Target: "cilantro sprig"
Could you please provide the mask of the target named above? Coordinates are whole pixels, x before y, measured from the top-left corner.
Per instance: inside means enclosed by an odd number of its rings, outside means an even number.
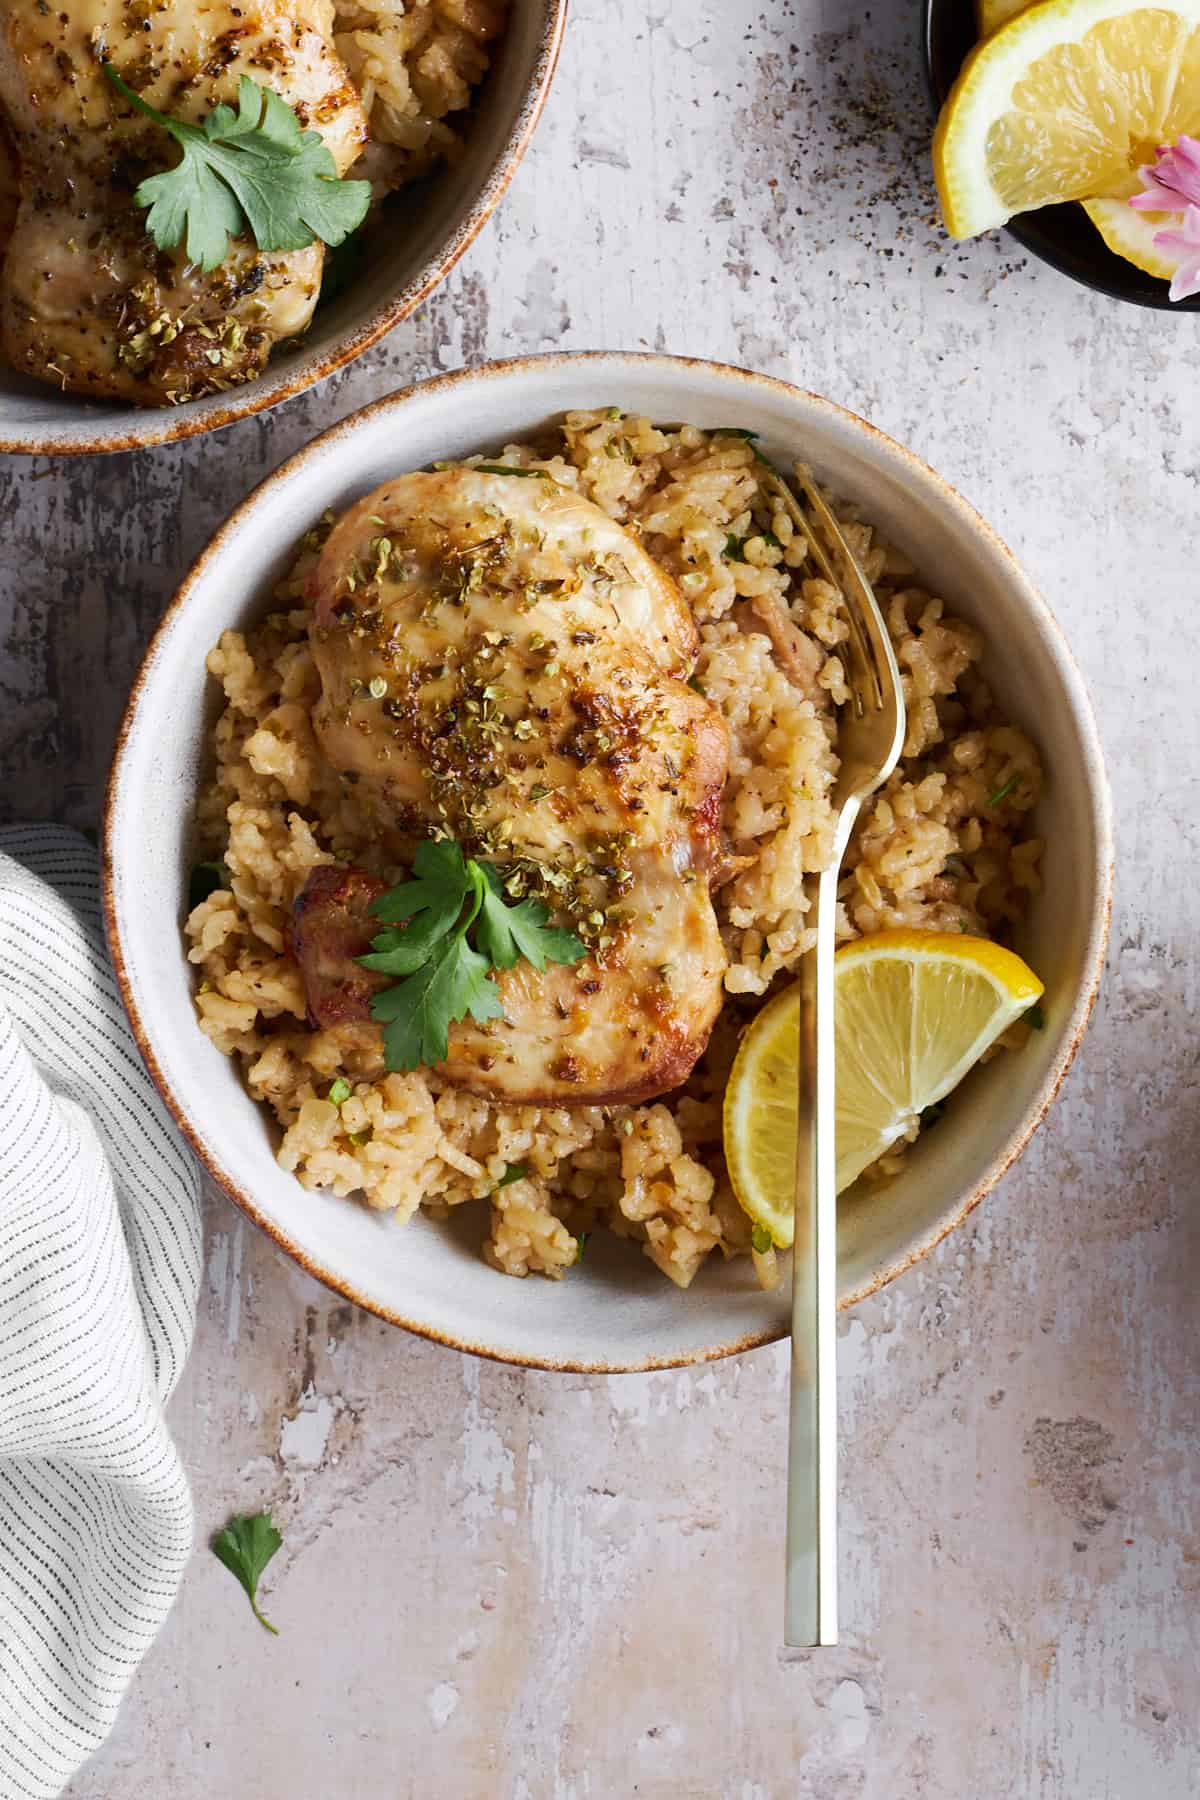
[[[500,875],[491,865],[468,858],[452,839],[421,843],[414,858],[414,878],[392,887],[372,903],[371,910],[386,928],[372,939],[372,952],[358,959],[368,970],[397,978],[396,984],[377,993],[371,1004],[372,1017],[384,1026],[384,1057],[386,1069],[395,1073],[436,1064],[447,1058],[449,1026],[470,1016],[479,1024],[505,1016],[491,970],[510,968],[523,958],[541,972],[548,963],[574,964],[588,953],[573,931],[550,925],[548,908],[532,897],[512,905],[505,900]]]
[[[303,129],[293,109],[277,94],[242,75],[238,85],[238,109],[218,104],[199,125],[174,119],[151,106],[124,81],[110,63],[103,64],[107,75],[124,99],[174,138],[183,151],[178,164],[141,182],[133,196],[134,205],[149,208],[146,227],[157,246],[165,251],[185,241],[188,259],[210,273],[226,258],[230,239],[248,230],[262,251],[308,248],[316,238],[336,247],[363,222],[371,200],[369,181],[340,179],[331,153],[317,132]]]
[[[215,1535],[210,1544],[214,1554],[234,1575],[245,1590],[256,1618],[272,1635],[278,1635],[278,1629],[265,1618],[257,1605],[257,1585],[263,1572],[282,1544],[282,1536],[275,1527],[270,1512],[251,1516],[235,1515],[226,1527]]]

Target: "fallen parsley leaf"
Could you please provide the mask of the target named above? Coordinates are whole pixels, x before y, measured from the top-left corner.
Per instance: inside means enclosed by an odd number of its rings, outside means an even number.
[[[189,911],[198,906],[213,893],[228,886],[228,875],[222,862],[202,862],[194,865],[190,872],[188,886],[188,901]]]
[[[519,1180],[527,1178],[529,1172],[526,1165],[518,1163],[516,1164],[506,1164],[504,1172],[496,1186],[496,1192]]]
[[[1014,789],[1017,785],[1017,777],[1014,773],[1001,787],[991,794],[988,801],[988,807],[994,807],[1002,802]]]
[[[293,109],[277,94],[244,76],[239,80],[237,113],[228,104],[215,107],[200,126],[174,119],[152,107],[126,84],[110,63],[103,64],[106,74],[126,101],[173,137],[183,150],[178,164],[141,182],[133,196],[134,205],[148,208],[146,227],[157,246],[165,251],[184,241],[188,259],[210,273],[228,254],[229,240],[248,230],[261,251],[294,250],[308,247],[317,239],[336,247],[364,220],[371,198],[370,182],[339,179],[332,154],[317,132],[303,130]]]
[[[548,962],[575,963],[587,953],[576,934],[548,924],[549,912],[540,901],[530,899],[511,906],[504,899],[500,876],[490,865],[467,859],[453,840],[422,843],[414,860],[414,879],[395,886],[372,903],[371,911],[389,927],[372,939],[372,952],[358,959],[369,970],[402,978],[373,997],[371,1016],[384,1027],[384,1066],[393,1073],[438,1064],[448,1055],[448,1026],[470,1016],[479,1024],[505,1016],[491,970],[511,967],[523,957],[541,972]],[[473,929],[477,945],[467,942]]]
[[[248,1596],[254,1615],[267,1630],[278,1636],[278,1631],[261,1613],[256,1600],[258,1582],[263,1572],[282,1544],[282,1537],[274,1526],[271,1516],[269,1512],[251,1516],[235,1515],[226,1527],[215,1535],[211,1542],[212,1551],[240,1582]]]
[[[576,1247],[575,1262],[578,1263],[582,1261],[584,1256],[586,1245],[590,1234],[586,1231],[578,1234],[576,1241]]]
[[[919,1125],[922,1130],[927,1130],[938,1123],[944,1115],[946,1110],[944,1102],[937,1102],[926,1108],[919,1114]]]
[[[726,560],[743,563],[747,561],[744,551],[745,539],[740,539],[730,532],[726,538],[723,554]]]

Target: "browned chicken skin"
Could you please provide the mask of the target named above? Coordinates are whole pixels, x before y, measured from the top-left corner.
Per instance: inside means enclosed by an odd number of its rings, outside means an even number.
[[[454,469],[390,481],[347,512],[330,533],[316,573],[313,646],[324,689],[313,720],[326,757],[375,807],[382,842],[399,827],[414,840],[446,832],[506,873],[510,894],[537,893],[584,938],[592,953],[582,962],[537,970],[525,961],[496,975],[506,1019],[453,1025],[442,1074],[480,1094],[515,1103],[614,1103],[642,1100],[682,1083],[701,1054],[721,1004],[725,958],[709,893],[723,866],[718,822],[729,748],[720,714],[687,685],[697,645],[694,623],[674,584],[626,532],[595,506],[551,482]],[[313,950],[305,965],[310,1007],[314,1000]],[[342,929],[335,912],[327,912],[328,932]]]
[[[131,202],[140,179],[177,161],[178,151],[166,133],[128,106],[102,71],[105,58],[153,106],[180,119],[198,123],[220,102],[235,103],[242,74],[277,92],[325,142],[343,175],[365,142],[366,125],[356,92],[333,46],[330,0],[246,0],[239,6],[195,0],[53,0],[0,0],[0,97],[19,164],[20,205],[0,277],[0,308],[5,356],[15,367],[74,392],[149,405],[172,403],[248,380],[260,371],[277,341],[305,330],[318,297],[324,253],[321,243],[301,251],[261,253],[251,241],[236,241],[225,261],[209,275],[187,263],[184,248],[160,252],[145,232],[145,213]]]
[[[365,871],[334,864],[315,867],[296,899],[288,935],[288,948],[302,967],[310,1023],[317,1029],[368,1019],[371,995],[386,984],[386,979],[361,967],[357,959],[369,951],[371,938],[381,929],[370,913],[370,903],[387,890],[385,882]]]

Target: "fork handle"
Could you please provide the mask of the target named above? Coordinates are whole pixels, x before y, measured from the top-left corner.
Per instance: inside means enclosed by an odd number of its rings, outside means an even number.
[[[816,891],[816,945],[801,962],[798,1124],[793,1280],[785,1608],[785,1644],[796,1647],[834,1645],[838,1640],[836,1507],[837,1475],[836,1316],[837,1311],[834,984],[834,951],[838,863],[821,875]]]

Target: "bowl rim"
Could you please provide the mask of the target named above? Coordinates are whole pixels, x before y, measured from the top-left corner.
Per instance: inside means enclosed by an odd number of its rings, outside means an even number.
[[[358,1291],[346,1278],[321,1264],[262,1211],[253,1197],[229,1176],[165,1078],[138,1008],[122,942],[115,891],[116,853],[113,826],[119,815],[126,748],[162,642],[206,578],[208,567],[265,500],[310,458],[325,455],[369,420],[400,409],[415,398],[439,395],[460,386],[507,380],[554,368],[621,368],[637,362],[677,376],[699,371],[799,402],[874,443],[917,484],[934,491],[940,503],[996,552],[1056,652],[1084,753],[1095,840],[1091,917],[1080,980],[1054,1061],[1018,1124],[972,1188],[911,1247],[839,1300],[839,1312],[879,1291],[925,1256],[980,1205],[1024,1151],[1058,1095],[1090,1020],[1103,972],[1112,912],[1114,869],[1111,799],[1101,742],[1086,684],[1055,616],[1006,543],[961,494],[921,458],[850,409],[779,378],[708,359],[651,352],[587,351],[520,356],[413,382],[365,406],[320,433],[257,484],[224,521],[185,574],[154,629],[140,663],[118,726],[103,803],[101,838],[101,893],[107,941],[118,988],[140,1053],[179,1130],[215,1184],[296,1263],[325,1286],[390,1323],[451,1348],[499,1362],[557,1372],[608,1374],[646,1372],[714,1361],[775,1342],[788,1335],[785,1323],[763,1326],[726,1342],[629,1362],[564,1359],[502,1349],[438,1330]]]
[[[207,434],[284,403],[358,358],[418,308],[461,258],[497,208],[520,165],[549,96],[566,25],[569,0],[535,0],[544,12],[540,35],[521,104],[496,158],[473,198],[444,241],[401,288],[324,351],[308,353],[289,372],[271,375],[270,364],[260,377],[233,392],[237,397],[213,394],[177,409],[131,407],[118,423],[105,416],[90,430],[87,416],[57,428],[34,428],[24,432],[0,426],[0,454],[59,456],[99,455],[153,448]]]

